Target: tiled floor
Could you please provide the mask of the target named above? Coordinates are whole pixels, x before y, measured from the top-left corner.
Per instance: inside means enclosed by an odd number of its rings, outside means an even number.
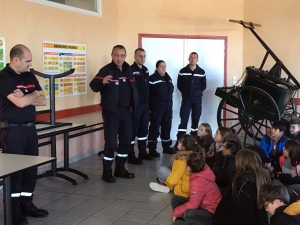
[[[161,157],[153,161],[144,161],[144,165],[137,165],[125,164],[129,171],[135,173],[135,179],[128,179],[116,178],[117,182],[113,184],[106,183],[101,180],[102,168],[102,156],[94,155],[71,164],[69,168],[74,168],[89,175],[89,180],[85,180],[81,177],[69,172],[64,172],[69,176],[77,180],[78,185],[72,185],[71,183],[60,178],[50,177],[38,179],[34,195],[34,202],[36,206],[44,208],[49,211],[49,216],[44,218],[28,218],[29,225],[55,225],[68,224],[91,225],[145,225],[154,225],[159,224],[164,225],[168,225],[172,224],[172,219],[170,201],[172,194],[158,193],[153,192],[149,187],[149,183],[156,180],[157,170],[162,165],[169,165],[172,156],[161,153]],[[1,200],[0,211],[1,209],[0,221],[0,225],[4,224],[3,219],[3,204]]]

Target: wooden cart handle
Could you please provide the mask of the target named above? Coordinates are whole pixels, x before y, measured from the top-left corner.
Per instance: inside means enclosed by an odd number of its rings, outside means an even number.
[[[251,27],[251,25],[259,27],[261,27],[261,25],[259,24],[249,22],[245,22],[241,20],[234,20],[230,19],[229,22],[237,23],[242,24],[242,23],[246,25],[250,25]]]

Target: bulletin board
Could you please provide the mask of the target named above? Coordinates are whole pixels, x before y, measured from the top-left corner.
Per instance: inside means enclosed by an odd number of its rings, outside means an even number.
[[[43,73],[51,75],[59,74],[67,71],[73,68],[76,69],[74,73],[65,77],[55,79],[55,96],[58,97],[87,94],[87,78],[86,55],[86,44],[63,43],[57,42],[43,41]],[[49,97],[49,79],[45,79],[44,86],[44,93],[46,97]]]
[[[6,57],[5,48],[5,39],[4,37],[0,37],[0,72],[6,65],[6,59],[5,55]]]

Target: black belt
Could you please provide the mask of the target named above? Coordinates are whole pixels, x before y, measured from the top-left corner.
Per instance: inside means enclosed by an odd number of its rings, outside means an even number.
[[[9,125],[9,127],[30,127],[35,125],[35,123],[28,123],[20,124],[12,123],[8,123]]]

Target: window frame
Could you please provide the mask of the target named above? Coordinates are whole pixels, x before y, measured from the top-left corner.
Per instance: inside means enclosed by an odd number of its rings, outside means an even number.
[[[98,17],[102,17],[102,0],[97,0],[97,12],[95,12],[79,8],[78,8],[71,6],[46,0],[24,0],[26,1],[40,4],[48,6],[62,9],[66,10],[80,13],[89,15]]]

